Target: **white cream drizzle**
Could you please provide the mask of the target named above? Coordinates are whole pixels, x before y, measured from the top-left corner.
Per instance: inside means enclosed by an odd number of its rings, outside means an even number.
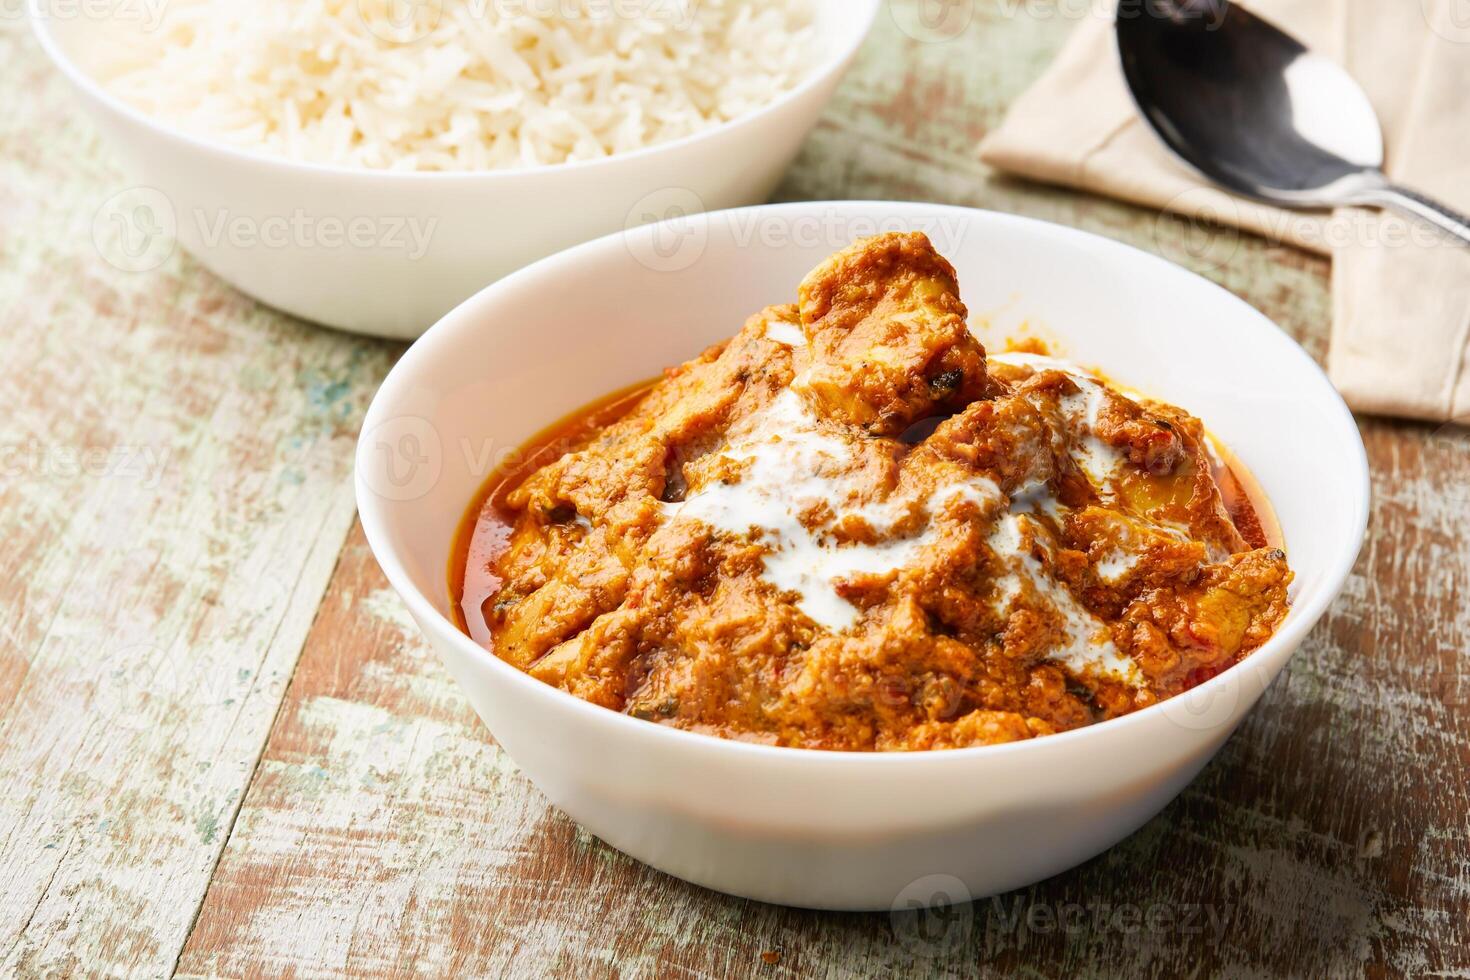
[[[804,334],[798,326],[785,321],[773,320],[767,322],[765,332],[766,337],[778,343],[794,348],[802,348],[808,345]]]
[[[922,500],[901,496],[874,503],[860,504],[866,487],[850,475],[851,449],[843,440],[823,430],[801,396],[787,388],[753,419],[749,430],[722,450],[719,456],[744,465],[737,483],[714,482],[692,490],[683,502],[659,505],[668,520],[695,520],[729,534],[754,536],[768,547],[762,576],[778,590],[795,593],[800,610],[825,629],[840,631],[855,625],[859,611],[838,593],[836,583],[860,574],[884,574],[904,567],[937,538],[933,520],[957,499],[972,503],[980,512],[976,519],[997,521],[987,543],[1008,571],[995,581],[997,611],[1006,615],[1020,598],[1054,609],[1064,626],[1067,642],[1047,655],[1077,675],[1102,674],[1137,685],[1141,676],[1135,663],[1120,653],[1107,634],[1107,629],[1023,545],[1021,508],[1035,508],[1060,517],[1060,506],[1040,482],[1022,489],[1010,499],[983,473],[940,488]],[[881,538],[918,506],[928,518],[918,533],[873,544],[840,543],[825,529],[848,518],[862,518]],[[820,502],[834,514],[830,523],[812,531],[798,518]]]
[[[1118,497],[1111,483],[1127,460],[1127,455],[1096,436],[1096,425],[1109,389],[1092,373],[1073,362],[1049,356],[1020,352],[986,354],[989,361],[1002,364],[1031,367],[1036,370],[1058,370],[1068,374],[1081,390],[1058,401],[1070,428],[1083,434],[1074,441],[1069,453],[1092,484],[1100,499],[1110,504]],[[1135,556],[1125,565],[1118,561],[1104,560],[1095,567],[1104,582],[1117,582],[1138,560]],[[1187,541],[1190,537],[1190,527],[1157,519],[1151,522],[1156,530]],[[1137,401],[1144,396],[1135,391],[1112,386],[1111,390],[1115,395]],[[1229,554],[1210,543],[1209,548],[1210,561],[1223,561]],[[1204,441],[1212,459],[1219,459],[1208,439]],[[1055,518],[1057,512],[1047,511]]]
[[[1034,595],[1058,614],[1067,637],[1065,645],[1049,650],[1047,658],[1059,663],[1077,676],[1104,675],[1138,687],[1142,680],[1138,667],[1131,659],[1120,652],[1108,634],[1106,625],[1078,602],[1065,585],[1052,577],[1044,566],[1024,545],[1023,522],[1030,522],[1025,514],[1004,513],[1000,516],[995,529],[986,541],[989,547],[1010,570],[996,581],[997,612],[1007,613],[1024,594],[1023,582],[1029,584]]]
[[[1100,580],[1107,584],[1115,584],[1120,581],[1137,565],[1140,558],[1140,554],[1130,554],[1120,549],[1114,548],[1107,553],[1093,565],[1094,571]]]
[[[696,489],[681,503],[660,505],[670,519],[694,519],[731,534],[753,534],[769,548],[764,560],[764,577],[777,589],[798,594],[797,606],[816,623],[836,632],[853,626],[858,610],[838,594],[836,583],[860,574],[884,574],[907,566],[936,536],[930,524],[913,536],[885,539],[876,544],[839,543],[824,528],[808,529],[798,517],[820,502],[831,508],[834,524],[850,518],[861,518],[882,538],[917,505],[931,518],[957,497],[983,508],[998,506],[1004,498],[996,484],[984,475],[940,488],[922,502],[906,497],[862,505],[857,504],[865,488],[848,475],[849,447],[840,439],[823,431],[799,395],[788,388],[759,414],[750,433],[727,446],[719,455],[745,466],[738,483],[716,482]]]
[[[1010,496],[1010,509],[1011,513],[1041,512],[1060,522],[1064,516],[1064,510],[1060,502],[1052,492],[1046,479],[1037,479],[1016,489]]]
[[[1095,375],[1072,362],[1050,356],[1019,352],[1004,352],[986,355],[991,362],[1039,370],[1055,370],[1065,372],[1080,390],[1059,399],[1059,406],[1070,427],[1083,435],[1071,447],[1071,456],[1105,500],[1112,496],[1108,485],[1126,461],[1126,454],[1096,437],[1096,426],[1107,399],[1107,389]]]

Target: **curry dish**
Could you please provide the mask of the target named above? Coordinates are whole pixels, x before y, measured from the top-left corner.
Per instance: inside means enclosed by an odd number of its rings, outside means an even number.
[[[1152,705],[1215,675],[1267,640],[1288,610],[1289,566],[1263,526],[1269,513],[1213,448],[1199,421],[1178,408],[1123,393],[1102,377],[1031,349],[989,355],[968,329],[954,270],[919,233],[865,239],[826,260],[800,283],[797,302],[755,313],[735,336],[641,389],[600,403],[534,442],[520,461],[495,474],[462,528],[453,585],[469,634],[510,664],[592,703],[676,728],[778,745],[843,750],[920,750],[1000,743],[1073,729]]]

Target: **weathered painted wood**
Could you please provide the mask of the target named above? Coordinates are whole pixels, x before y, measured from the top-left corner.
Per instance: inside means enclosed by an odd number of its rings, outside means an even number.
[[[182,961],[184,975],[430,974],[617,976],[961,976],[1464,975],[1470,967],[1470,723],[1466,718],[1466,658],[1470,645],[1470,437],[1459,431],[1365,420],[1377,494],[1368,546],[1344,596],[1215,763],[1167,811],[1124,844],[1072,873],[937,920],[809,913],[734,900],[661,876],[598,844],[547,805],[493,745],[402,613],[354,531]],[[876,35],[779,194],[784,198],[916,198],[994,207],[1078,225],[1167,255],[1220,281],[1267,312],[1320,359],[1327,346],[1327,263],[1291,250],[1103,201],[993,177],[973,160],[973,144],[1042,65],[1070,23],[1044,15],[1057,6],[993,2],[969,5],[970,29],[945,44],[908,39],[885,10]]]
[[[548,806],[494,745],[410,625],[354,531],[286,686],[345,512],[345,457],[363,394],[388,360],[383,347],[290,324],[255,308],[178,258],[156,274],[121,276],[89,256],[90,195],[114,178],[28,44],[1,33],[5,68],[34,101],[0,105],[0,306],[5,312],[3,395],[19,408],[0,432],[46,433],[54,446],[171,446],[159,485],[55,476],[0,483],[0,624],[0,974],[165,973],[175,960],[182,975],[959,976],[1470,975],[1470,738],[1465,679],[1470,630],[1470,435],[1366,419],[1376,498],[1368,544],[1345,594],[1215,763],[1161,816],[1113,851],[1066,875],[937,920],[799,912],[729,899],[656,874],[592,840]],[[779,196],[932,199],[1027,213],[1121,238],[1211,275],[1267,312],[1320,359],[1328,323],[1327,264],[1278,246],[1087,197],[994,177],[973,160],[973,147],[1091,3],[962,0],[948,5],[968,26],[955,37],[917,41],[916,0],[895,0]],[[242,804],[239,798],[277,703],[282,706]]]
[[[133,273],[107,264],[93,240],[94,214],[127,184],[30,37],[23,19],[0,17],[0,245],[0,664],[0,976],[168,975],[182,948],[352,519],[350,460],[358,419],[392,355],[387,346],[326,333],[261,309],[176,253],[156,269]]]

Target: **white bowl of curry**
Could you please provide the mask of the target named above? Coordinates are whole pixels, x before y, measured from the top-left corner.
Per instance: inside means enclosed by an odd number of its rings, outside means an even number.
[[[609,844],[683,879],[755,899],[822,908],[892,908],[915,881],[939,874],[972,898],[1020,886],[1070,867],[1116,842],[1161,809],[1220,747],[1337,593],[1356,556],[1367,514],[1366,459],[1352,418],[1313,361],[1266,319],[1223,290],[1159,259],[1103,239],[1026,219],[936,205],[854,203],[771,206],[681,219],[572,248],[484,290],[427,332],[390,374],[366,418],[356,471],[361,518],[381,566],[500,744],[552,801]]]

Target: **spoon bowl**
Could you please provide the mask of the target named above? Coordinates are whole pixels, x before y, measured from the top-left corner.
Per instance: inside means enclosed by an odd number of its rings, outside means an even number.
[[[1116,17],[1116,40],[1124,78],[1141,115],[1169,150],[1203,177],[1237,194],[1288,207],[1328,208],[1352,205],[1393,208],[1431,222],[1470,243],[1470,221],[1446,207],[1390,182],[1383,172],[1383,135],[1367,94],[1345,70],[1265,20],[1225,0],[1164,0]]]

